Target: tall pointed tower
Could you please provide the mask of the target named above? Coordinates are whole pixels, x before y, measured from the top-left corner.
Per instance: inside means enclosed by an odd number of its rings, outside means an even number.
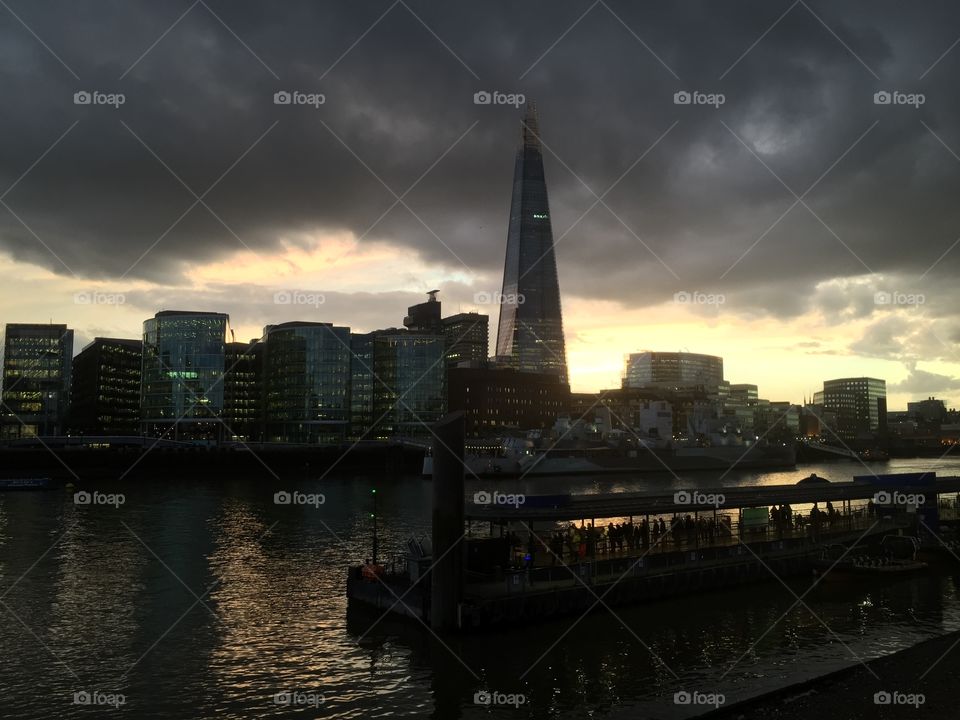
[[[497,358],[521,370],[553,373],[559,375],[563,383],[568,382],[559,288],[536,105],[529,101],[522,125],[521,140],[516,157],[497,342]]]

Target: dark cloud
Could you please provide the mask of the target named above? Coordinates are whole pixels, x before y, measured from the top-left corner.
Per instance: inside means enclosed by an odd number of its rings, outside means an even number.
[[[960,249],[944,254],[960,234],[960,162],[941,143],[960,153],[959,102],[954,89],[960,49],[922,76],[955,39],[960,10],[948,4],[911,8],[895,2],[797,5],[745,55],[788,6],[763,2],[642,4],[611,0],[596,7],[550,49],[585,9],[581,1],[407,3],[379,2],[210,2],[195,6],[164,35],[191,3],[116,2],[94,4],[63,2],[10,5],[65,63],[66,68],[6,11],[0,11],[0,78],[6,107],[0,129],[0,189],[10,186],[75,122],[73,129],[2,199],[20,219],[0,206],[0,246],[18,259],[87,277],[176,281],[193,265],[220,259],[245,246],[267,254],[292,234],[344,230],[393,243],[450,268],[495,275],[502,262],[518,116],[511,108],[473,105],[473,93],[481,89],[521,92],[539,101],[563,292],[639,305],[663,302],[680,290],[724,293],[727,313],[792,317],[813,309],[837,321],[885,312],[869,299],[881,283],[823,285],[832,279],[894,274],[943,287],[943,297],[918,309],[918,316],[936,319],[957,299],[948,282],[960,267]],[[274,92],[295,89],[326,94],[320,109],[273,105]],[[72,94],[83,89],[126,94],[121,108],[76,106]],[[925,93],[920,109],[873,104],[873,93],[883,89]],[[721,92],[727,100],[719,109],[674,105],[677,90]],[[860,344],[867,353],[893,354],[897,327],[874,329]],[[416,182],[401,204],[377,220]]]

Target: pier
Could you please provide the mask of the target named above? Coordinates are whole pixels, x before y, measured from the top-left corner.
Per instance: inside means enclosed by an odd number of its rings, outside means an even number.
[[[363,605],[432,623],[443,629],[464,631],[526,623],[603,608],[811,573],[829,546],[857,547],[878,545],[886,535],[934,536],[940,527],[956,524],[960,500],[960,477],[936,478],[934,473],[862,476],[848,482],[807,481],[795,485],[701,488],[668,493],[620,493],[520,496],[481,492],[454,508],[462,494],[462,476],[448,463],[446,481],[438,473],[433,495],[448,507],[434,509],[434,519],[444,518],[439,536],[435,525],[433,547],[394,560],[373,576],[357,566],[349,570],[348,596]],[[456,554],[459,565],[435,563],[443,572],[435,572],[433,556],[448,559]],[[456,527],[462,530],[455,550],[450,542]]]

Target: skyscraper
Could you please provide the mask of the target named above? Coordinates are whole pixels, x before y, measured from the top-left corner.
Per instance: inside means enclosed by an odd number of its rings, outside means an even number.
[[[521,142],[516,158],[497,341],[497,359],[519,370],[545,372],[559,375],[562,383],[568,379],[558,279],[537,114],[535,103],[529,102],[522,125]]]

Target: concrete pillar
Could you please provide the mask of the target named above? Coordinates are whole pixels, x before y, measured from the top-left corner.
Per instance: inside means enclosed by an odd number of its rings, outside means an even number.
[[[431,627],[437,631],[453,630],[458,628],[459,605],[462,598],[464,553],[462,543],[464,528],[464,439],[465,428],[464,413],[460,411],[447,415],[433,426],[433,493],[432,526],[433,566],[431,573]]]

